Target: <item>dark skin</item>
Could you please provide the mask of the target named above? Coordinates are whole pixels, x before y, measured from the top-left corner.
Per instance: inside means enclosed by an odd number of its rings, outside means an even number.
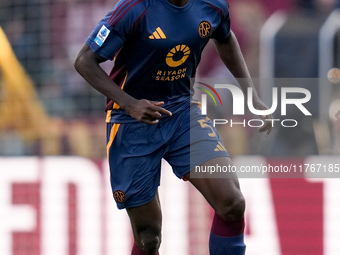
[[[138,100],[125,93],[118,85],[114,83],[99,65],[102,62],[107,60],[94,53],[85,43],[79,52],[75,62],[75,67],[76,69],[90,85],[110,99],[117,103],[119,106],[137,120],[149,124],[156,124],[163,114],[171,116],[172,113],[159,106],[164,105],[164,102],[155,102],[144,99]]]
[[[189,173],[183,176],[204,196],[206,200],[220,217],[227,221],[235,221],[239,220],[243,217],[244,209],[244,199],[241,192],[238,180],[236,175],[232,173],[227,173],[225,178],[209,179],[211,178],[191,178]],[[143,234],[150,237],[150,233],[160,231],[161,227],[161,210],[157,198],[144,206],[127,209],[130,218],[134,225],[133,229],[136,243],[140,247],[144,247],[141,241]],[[241,53],[236,39],[233,32],[226,41],[222,42],[215,41],[215,45],[220,56],[224,63],[230,70],[233,74],[239,77],[249,77],[249,73]],[[227,166],[232,164],[230,157],[220,157],[211,159],[203,164],[207,166],[222,165]],[[258,109],[264,110],[268,109],[265,104],[261,101],[257,95],[256,90],[254,90],[254,107]],[[270,124],[259,129],[259,132],[266,132],[266,136],[269,135],[272,129]],[[241,85],[244,92],[248,86],[253,86],[250,79]],[[153,211],[152,216],[145,218],[145,213]],[[149,227],[149,231],[138,231],[146,228],[147,224]],[[263,116],[263,118],[272,118],[271,114],[270,116]],[[159,244],[161,240],[161,236],[159,234]],[[148,254],[155,254],[155,252],[147,253]]]
[[[168,0],[169,2],[176,6],[181,7],[185,5],[188,1],[189,0]]]
[[[222,42],[214,41],[217,51],[221,59],[225,65],[236,78],[241,78],[243,79],[238,81],[244,94],[247,94],[247,88],[250,87],[253,89],[253,104],[255,109],[260,110],[267,110],[268,108],[259,97],[257,91],[254,86],[248,69],[243,57],[242,53],[237,40],[233,32],[231,34],[226,40]],[[267,137],[272,131],[272,126],[270,122],[266,122],[263,126],[259,128],[259,132],[266,132],[265,136]],[[273,116],[271,115],[261,116],[261,118],[266,119],[273,119]]]
[[[84,78],[87,82],[97,90],[115,102],[132,117],[139,121],[149,124],[157,124],[162,115],[162,114],[170,116],[173,114],[161,107],[165,102],[160,102],[150,101],[146,99],[138,100],[127,94],[116,85],[99,65],[102,62],[106,60],[92,51],[85,43],[77,55],[75,63],[75,68]],[[236,78],[247,78],[246,81],[240,84],[243,91],[246,92],[248,87],[253,87],[253,104],[256,109],[265,110],[269,108],[261,101],[251,81],[249,72],[246,65],[237,41],[235,36],[232,32],[226,41],[220,42],[215,41],[216,48],[222,60]],[[259,132],[266,132],[266,136],[270,134],[272,127],[270,122],[266,122],[259,130]],[[272,119],[271,115],[263,116],[261,118]]]
[[[84,43],[75,61],[75,68],[91,86],[115,102],[133,118],[141,122],[152,125],[158,123],[163,114],[170,116],[173,114],[161,107],[165,103],[152,101],[146,99],[138,100],[132,97],[126,93],[112,81],[99,64],[106,60],[96,54]],[[190,181],[205,198],[219,216],[226,221],[237,221],[243,218],[245,205],[243,197],[241,193],[237,176],[233,173],[227,173],[225,178],[212,179],[208,178],[190,178],[190,172],[183,176]],[[154,199],[148,204],[132,208],[126,209],[130,219],[136,245],[146,254],[155,255],[161,243],[161,233],[162,217],[160,204],[157,194]],[[245,93],[248,87],[252,87],[254,92],[253,97],[253,104],[256,109],[264,110],[269,109],[259,98],[251,80],[249,72],[245,62],[235,35],[231,32],[230,36],[222,42],[214,41],[218,53],[221,59],[226,66],[236,78],[248,78],[239,85]],[[229,157],[218,157],[207,161],[202,165],[222,165],[226,166],[233,165]],[[264,126],[259,129],[259,132],[266,132],[266,136],[270,134],[272,127],[268,121]],[[184,6],[189,0],[167,0],[171,3],[177,6]],[[271,115],[261,117],[271,119]]]

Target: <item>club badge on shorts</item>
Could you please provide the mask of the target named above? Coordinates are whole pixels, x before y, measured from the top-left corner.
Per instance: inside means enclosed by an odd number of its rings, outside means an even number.
[[[123,191],[119,190],[118,190],[116,191],[115,191],[113,195],[115,200],[116,201],[120,203],[123,203],[125,200],[125,193]]]

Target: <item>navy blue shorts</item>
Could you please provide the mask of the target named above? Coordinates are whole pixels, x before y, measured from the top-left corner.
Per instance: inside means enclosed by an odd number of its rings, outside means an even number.
[[[221,140],[210,120],[201,114],[200,109],[197,104],[192,103],[189,109],[185,110],[170,117],[164,117],[155,125],[151,125],[139,122],[127,123],[122,124],[112,123],[107,123],[107,151],[110,168],[111,180],[111,185],[114,197],[119,209],[139,206],[150,202],[156,195],[157,189],[160,184],[161,163],[162,157],[170,164],[176,176],[181,178],[196,166],[198,166],[210,159],[217,157],[229,156],[223,145]]]

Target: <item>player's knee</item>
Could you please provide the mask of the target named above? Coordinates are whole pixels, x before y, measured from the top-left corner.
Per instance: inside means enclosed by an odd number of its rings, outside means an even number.
[[[139,241],[139,247],[143,253],[153,255],[158,251],[161,241],[161,235],[160,231],[150,230],[144,230],[139,233],[140,240]]]
[[[233,197],[234,198],[226,198],[222,200],[219,206],[216,210],[216,212],[220,217],[226,221],[230,221],[239,220],[243,218],[244,217],[245,207],[245,200],[242,194],[240,192],[238,195]]]

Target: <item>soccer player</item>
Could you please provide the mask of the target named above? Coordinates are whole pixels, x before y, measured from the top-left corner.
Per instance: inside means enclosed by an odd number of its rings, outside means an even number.
[[[126,209],[130,219],[135,241],[131,254],[158,254],[161,238],[161,210],[157,192],[160,180],[161,158],[167,159],[177,177],[188,181],[198,189],[215,211],[210,237],[209,246],[210,254],[217,255],[223,254],[240,255],[245,253],[245,245],[243,241],[245,203],[236,174],[228,173],[225,178],[190,178],[190,171],[195,166],[227,166],[232,164],[228,153],[225,149],[211,121],[202,115],[197,103],[192,102],[193,82],[202,51],[208,40],[213,39],[220,57],[236,78],[251,78],[248,71],[235,36],[231,30],[228,5],[225,0],[121,0],[99,23],[90,34],[75,60],[75,67],[88,83],[108,98],[107,110],[107,152],[110,168],[113,196],[119,209]],[[114,66],[109,76],[100,66],[101,62],[114,59]],[[254,88],[253,103],[255,108],[263,110],[268,109],[258,96]],[[271,124],[267,122],[259,131],[268,135],[271,131]],[[240,84],[244,92],[254,85],[249,80]]]

